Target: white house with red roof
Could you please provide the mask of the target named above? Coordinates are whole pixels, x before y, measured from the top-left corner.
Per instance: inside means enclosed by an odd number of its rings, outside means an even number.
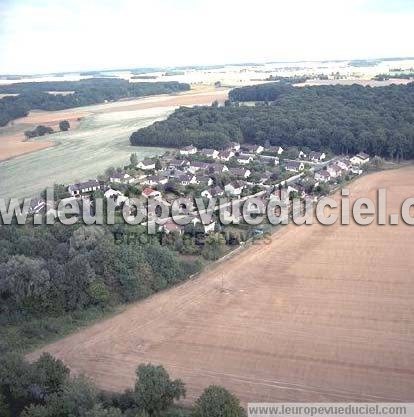
[[[161,193],[158,191],[151,188],[146,188],[142,191],[142,195],[146,198],[157,198],[161,197]]]

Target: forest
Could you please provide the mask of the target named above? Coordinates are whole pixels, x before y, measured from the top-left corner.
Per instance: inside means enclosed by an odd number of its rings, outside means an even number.
[[[11,351],[22,351],[42,340],[64,333],[66,325],[72,326],[100,316],[120,304],[138,300],[183,281],[202,268],[198,261],[185,261],[179,254],[162,243],[157,235],[149,236],[143,226],[119,225],[100,227],[76,225],[70,226],[56,224],[52,226],[14,226],[0,227],[0,356]],[[121,239],[126,234],[134,239]]]
[[[382,87],[344,86],[339,85],[325,86],[294,87],[285,83],[269,83],[256,86],[237,88],[229,92],[230,101],[223,107],[216,106],[178,109],[168,119],[139,130],[131,135],[130,141],[132,145],[147,146],[180,147],[192,144],[201,148],[226,148],[231,141],[235,141],[255,144],[306,147],[316,151],[330,151],[336,154],[350,154],[363,151],[369,154],[390,158],[402,158],[406,159],[414,157],[414,83]],[[254,101],[255,106],[244,106],[239,102]]]
[[[131,83],[126,80],[107,78],[92,78],[78,81],[36,82],[17,83],[0,86],[0,94],[18,94],[18,96],[7,96],[0,99],[0,126],[4,126],[9,122],[17,118],[26,116],[30,110],[59,110],[118,100],[122,98],[129,98],[160,94],[165,94],[190,90],[190,85],[176,82],[137,82]],[[50,94],[47,92],[65,92],[74,92],[70,94]]]

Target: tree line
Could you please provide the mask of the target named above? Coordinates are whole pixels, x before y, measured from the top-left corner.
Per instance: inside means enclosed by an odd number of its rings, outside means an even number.
[[[0,126],[4,126],[9,122],[17,118],[26,116],[30,110],[59,110],[118,100],[122,98],[147,96],[148,95],[165,94],[190,90],[190,85],[183,83],[173,82],[137,82],[131,83],[126,80],[107,78],[92,78],[76,81],[36,82],[17,83],[0,86],[0,94],[18,94],[18,96],[6,96],[0,100]],[[73,94],[49,94],[50,91],[55,92],[67,91]]]
[[[136,381],[134,387],[121,393],[109,393],[98,390],[94,384],[83,376],[74,377],[70,375],[70,370],[60,361],[45,353],[36,362],[28,363],[16,354],[8,354],[0,359],[0,416],[5,417],[245,417],[246,413],[239,404],[239,400],[222,386],[208,386],[196,401],[193,409],[185,409],[175,406],[174,402],[185,397],[186,393],[185,385],[181,379],[172,380],[164,367],[150,364],[140,364],[136,370]]]
[[[279,145],[285,147],[307,147],[316,151],[330,151],[336,154],[356,153],[363,151],[373,155],[392,158],[414,158],[414,83],[371,88],[357,85],[347,86],[336,85],[326,86],[312,86],[297,88],[285,83],[269,83],[261,85],[234,89],[229,93],[230,100],[225,107],[215,107],[179,108],[168,119],[139,130],[131,135],[130,141],[132,145],[180,147],[192,144],[196,146],[221,149],[227,147],[231,141],[265,145]],[[238,101],[256,101],[256,106],[241,106]]]

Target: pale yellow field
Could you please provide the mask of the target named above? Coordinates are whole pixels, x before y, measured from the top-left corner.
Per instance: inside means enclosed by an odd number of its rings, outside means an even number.
[[[187,401],[193,401],[209,384],[218,384],[229,388],[245,403],[249,401],[414,401],[414,235],[412,227],[404,225],[394,226],[343,226],[288,226],[274,236],[270,245],[254,246],[196,279],[131,306],[118,316],[97,324],[50,345],[30,355],[31,360],[46,350],[64,361],[74,372],[88,374],[102,389],[121,390],[133,386],[135,366],[143,362],[163,364],[172,375],[183,379],[188,389]],[[351,199],[363,196],[374,197],[378,186],[388,189],[388,213],[398,213],[401,200],[414,195],[414,169],[410,167],[402,170],[382,172],[361,178],[351,186]]]

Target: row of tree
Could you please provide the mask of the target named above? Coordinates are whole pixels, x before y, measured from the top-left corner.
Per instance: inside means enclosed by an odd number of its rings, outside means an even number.
[[[192,411],[173,407],[175,401],[185,397],[186,393],[185,385],[180,379],[172,380],[166,370],[161,366],[142,364],[136,370],[136,382],[134,388],[119,394],[100,392],[86,377],[72,377],[68,368],[60,361],[45,353],[35,363],[28,363],[14,353],[0,358],[0,416],[5,417],[186,417],[242,417],[246,415],[237,398],[225,389],[218,386],[209,386],[197,400]]]
[[[4,126],[10,121],[27,115],[29,111],[34,109],[47,110],[59,110],[117,100],[123,98],[172,93],[189,90],[190,85],[176,82],[130,82],[126,80],[107,78],[92,78],[78,81],[38,82],[17,83],[0,86],[0,94],[19,94],[15,96],[6,96],[0,100],[0,126]],[[55,92],[72,92],[69,94],[49,94],[50,91]]]
[[[42,125],[38,125],[34,130],[29,130],[24,133],[26,138],[28,139],[54,133],[54,131],[52,127]],[[69,130],[70,126],[70,123],[66,120],[64,120],[59,122],[59,127],[60,131],[65,131]]]
[[[235,89],[230,92],[231,103],[224,107],[179,108],[167,120],[159,122],[133,133],[130,139],[132,145],[180,147],[191,144],[201,147],[221,149],[227,147],[231,141],[265,145],[280,145],[284,147],[307,147],[313,150],[331,151],[335,154],[365,152],[391,158],[414,158],[414,83],[371,88],[357,85],[347,86],[335,85],[297,88],[285,83],[270,83],[262,85]],[[256,102],[256,106],[242,106],[235,100]]]

